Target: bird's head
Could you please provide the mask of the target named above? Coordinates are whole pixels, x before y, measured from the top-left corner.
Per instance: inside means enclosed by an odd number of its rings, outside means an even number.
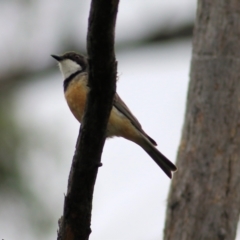
[[[65,79],[66,79],[77,72],[82,72],[87,71],[87,68],[88,62],[86,57],[82,55],[75,52],[67,52],[67,53],[57,56],[59,55],[51,55],[52,57],[58,61],[60,69],[64,78]]]

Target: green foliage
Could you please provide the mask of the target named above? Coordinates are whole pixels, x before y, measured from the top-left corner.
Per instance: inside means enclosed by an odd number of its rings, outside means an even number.
[[[0,97],[0,171],[0,199],[1,205],[0,212],[4,205],[11,210],[11,206],[20,210],[21,213],[25,213],[21,217],[33,232],[33,234],[37,236],[47,234],[53,226],[53,224],[56,220],[50,214],[43,202],[37,198],[36,190],[31,188],[30,183],[24,177],[23,167],[27,163],[26,154],[31,146],[28,144],[27,137],[29,133],[24,132],[24,130],[19,128],[17,121],[14,117],[11,101],[11,98],[5,94]]]

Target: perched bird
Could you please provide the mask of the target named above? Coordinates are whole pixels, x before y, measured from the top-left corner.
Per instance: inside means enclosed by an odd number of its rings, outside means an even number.
[[[137,144],[144,149],[163,171],[171,178],[172,176],[172,172],[177,170],[176,166],[172,163],[155,147],[157,144],[154,140],[145,133],[137,119],[131,112],[124,102],[121,99],[117,93],[116,93],[114,98],[113,105],[108,123],[106,136],[111,137],[116,136],[125,138]],[[88,84],[88,59],[82,55],[74,52],[68,52],[60,56],[54,55],[51,56],[58,61],[60,69],[64,79],[64,92],[66,100],[71,111],[75,117],[80,123],[82,122],[87,94],[89,89]]]

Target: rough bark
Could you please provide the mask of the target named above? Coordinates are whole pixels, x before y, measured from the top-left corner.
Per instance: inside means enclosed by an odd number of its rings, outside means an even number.
[[[105,134],[116,86],[116,64],[114,50],[114,37],[115,23],[118,5],[119,0],[113,0],[109,1],[103,0],[92,0],[89,22],[88,37],[88,50],[90,66],[89,71],[89,81],[90,91],[88,96],[84,119],[80,130],[69,178],[67,194],[65,198],[63,217],[59,221],[60,228],[58,234],[58,240],[88,240],[91,232],[90,223],[91,225],[91,216],[93,192],[98,169],[101,164],[101,155],[105,140]]]
[[[166,223],[164,233],[164,240],[231,240],[235,239],[240,207],[240,88],[240,0],[199,0],[195,25],[190,80],[185,121],[177,161],[178,171],[174,176],[169,196]]]

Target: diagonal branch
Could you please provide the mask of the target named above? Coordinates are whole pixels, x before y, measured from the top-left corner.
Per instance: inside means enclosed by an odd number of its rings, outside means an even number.
[[[105,134],[108,120],[116,87],[116,73],[117,65],[115,60],[114,45],[114,36],[115,24],[119,0],[113,0],[109,1],[103,0],[92,0],[91,7],[87,40],[88,47],[87,48],[89,56],[89,84],[90,90],[87,101],[84,118],[81,127],[72,164],[68,185],[68,189],[64,205],[64,213],[59,225],[58,240],[73,240],[71,239],[85,240],[89,239],[91,219],[92,201],[95,182],[99,166],[101,166],[101,157],[102,151],[105,141]]]

